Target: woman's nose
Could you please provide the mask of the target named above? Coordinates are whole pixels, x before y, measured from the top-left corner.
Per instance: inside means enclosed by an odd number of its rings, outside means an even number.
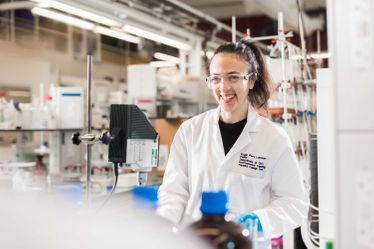
[[[231,87],[231,86],[227,78],[225,77],[224,76],[220,83],[220,90],[224,90],[232,88]]]

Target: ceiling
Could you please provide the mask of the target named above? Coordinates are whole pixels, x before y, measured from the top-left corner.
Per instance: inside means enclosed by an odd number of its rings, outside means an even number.
[[[170,38],[174,38],[180,41],[190,42],[202,41],[202,45],[208,42],[218,44],[226,40],[231,40],[232,31],[231,26],[231,16],[237,16],[236,34],[239,39],[245,36],[245,33],[249,28],[252,36],[260,36],[273,35],[277,33],[277,25],[278,13],[282,12],[286,32],[291,31],[299,32],[301,30],[308,36],[317,30],[323,30],[326,25],[323,13],[325,9],[326,0],[114,0],[58,0],[64,3],[69,4],[76,5],[81,8],[99,13],[103,13],[122,22],[124,18],[127,26],[131,25],[151,31],[156,34],[162,34]],[[13,7],[16,3],[29,3],[26,1],[18,1],[8,0]],[[303,14],[302,27],[298,20],[299,13]],[[37,2],[42,0],[32,0],[32,2]],[[261,33],[255,31],[260,29]]]
[[[246,17],[263,15],[265,14],[258,5],[261,4],[261,0],[180,0],[180,1],[213,17],[218,19],[222,19],[231,18],[231,16],[241,17],[242,16],[248,16]],[[299,0],[300,4],[303,10],[307,11],[312,10],[324,8],[326,7],[326,0]],[[283,2],[283,4],[290,5],[296,4],[297,0],[272,0],[275,6],[277,6],[276,2]]]

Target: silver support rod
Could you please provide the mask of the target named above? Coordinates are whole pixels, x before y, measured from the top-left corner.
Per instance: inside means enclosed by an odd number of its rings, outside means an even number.
[[[87,120],[87,133],[89,134],[91,133],[92,121],[92,105],[91,101],[92,91],[92,80],[93,60],[93,56],[88,54],[87,59],[87,99],[86,97],[87,103],[87,117],[86,122]],[[86,147],[86,198],[86,202],[88,206],[90,203],[90,199],[91,167],[91,150],[92,144],[87,144]]]
[[[232,43],[236,43],[236,17],[234,16],[232,16]]]
[[[321,50],[321,43],[320,30],[317,30],[317,51],[318,55],[317,64],[317,68],[321,68],[322,66]]]
[[[300,33],[301,45],[302,58],[304,70],[306,71],[307,77],[304,76],[304,79],[312,79],[311,73],[309,67],[307,63],[307,53],[305,39],[303,26],[304,26],[302,17],[302,13],[300,12],[298,16],[298,20],[300,29],[299,28]]]
[[[284,27],[283,16],[283,12],[278,12],[278,36],[280,37],[279,42],[280,42],[281,58],[282,78],[282,82],[281,87],[283,95],[283,111],[284,127],[287,132],[288,120],[287,97],[288,83],[286,82],[286,78],[285,59],[286,61],[285,54],[285,46]]]

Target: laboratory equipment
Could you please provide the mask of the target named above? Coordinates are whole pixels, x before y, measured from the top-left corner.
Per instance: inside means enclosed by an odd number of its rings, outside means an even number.
[[[75,133],[72,138],[74,144],[79,145],[82,141],[87,144],[102,143],[109,145],[108,158],[109,161],[114,163],[114,169],[116,180],[117,182],[118,174],[118,167],[123,165],[132,169],[138,173],[138,185],[145,185],[147,178],[147,172],[151,171],[153,167],[156,167],[158,163],[159,140],[159,136],[147,119],[144,113],[135,105],[111,105],[110,116],[110,124],[109,131],[104,132],[100,135],[96,134],[88,134],[80,136],[80,133]],[[116,181],[114,187],[115,189]]]
[[[147,178],[147,174],[152,168],[157,166],[158,162],[159,140],[159,135],[151,125],[142,111],[136,105],[111,105],[110,120],[110,133],[111,139],[108,139],[104,142],[109,143],[109,161],[115,164],[120,164],[124,163],[138,173],[138,181],[139,185],[145,185]]]
[[[84,125],[84,93],[83,88],[79,87],[58,87],[56,91],[56,104],[57,128],[64,129],[81,129]],[[56,128],[54,127],[48,127],[51,128]]]
[[[127,71],[128,97],[128,102],[137,105],[140,109],[144,111],[150,116],[154,117],[156,114],[156,103],[157,91],[156,72],[156,68],[151,66],[148,64],[139,64],[135,65],[129,65]]]
[[[208,240],[215,248],[220,249],[232,248],[233,249],[253,249],[249,236],[249,232],[247,229],[243,229],[240,225],[226,219],[225,216],[228,210],[227,205],[228,201],[226,192],[222,191],[216,192],[203,192],[202,195],[201,211],[203,215],[200,220],[192,224],[191,228],[200,236]]]

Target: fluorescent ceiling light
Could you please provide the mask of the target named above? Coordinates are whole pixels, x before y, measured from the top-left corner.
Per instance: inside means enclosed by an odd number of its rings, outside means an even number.
[[[163,53],[158,52],[154,53],[154,58],[155,58],[159,60],[168,61],[178,64],[181,62],[181,59],[177,57],[165,54]]]
[[[66,15],[53,11],[44,9],[36,7],[31,10],[31,12],[35,15],[42,16],[48,18],[58,21],[84,29],[92,30],[93,29],[95,25],[93,23],[76,18]]]
[[[39,3],[41,8],[42,7],[44,8],[49,7],[54,8],[83,18],[88,19],[94,22],[103,24],[109,26],[113,26],[120,27],[121,23],[94,13],[91,11],[87,11],[83,9],[72,6],[58,1],[52,0],[32,0],[35,2]]]
[[[189,50],[192,48],[189,44],[173,39],[142,29],[126,24],[124,25],[123,30],[129,33],[143,37],[147,39],[167,45],[173,47],[184,50]]]
[[[171,67],[176,66],[176,63],[168,61],[154,61],[150,62],[150,65],[154,67]]]
[[[140,42],[140,38],[121,32],[106,28],[98,26],[94,29],[94,32],[104,35],[116,38],[122,40],[127,41],[133,43],[138,43]]]

